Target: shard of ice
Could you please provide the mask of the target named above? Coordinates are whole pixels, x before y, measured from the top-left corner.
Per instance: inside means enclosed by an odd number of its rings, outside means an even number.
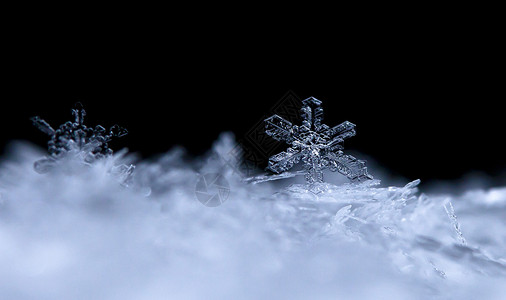
[[[322,102],[312,96],[302,101],[303,105],[301,112],[303,120],[301,126],[297,126],[277,115],[265,119],[267,134],[276,140],[285,142],[290,145],[287,150],[270,157],[267,169],[277,174],[287,171],[302,160],[305,170],[305,178],[308,184],[319,183],[323,182],[323,170],[329,169],[333,172],[337,171],[346,176],[352,181],[372,180],[372,176],[368,174],[365,162],[354,157],[343,153],[341,143],[346,139],[355,135],[354,124],[346,121],[332,128],[322,123],[323,119],[323,113]]]
[[[55,161],[63,157],[72,152],[82,157],[85,163],[89,163],[107,156],[112,155],[113,151],[109,148],[108,143],[115,137],[121,137],[127,134],[127,130],[117,125],[113,126],[108,130],[98,124],[95,128],[87,127],[84,123],[84,117],[87,113],[83,108],[81,103],[77,103],[71,113],[74,117],[74,122],[70,121],[60,125],[58,129],[54,129],[44,120],[37,116],[31,119],[34,125],[40,130],[50,136],[48,147],[49,157],[35,162],[34,166],[36,171],[40,173],[45,173],[54,165]]]

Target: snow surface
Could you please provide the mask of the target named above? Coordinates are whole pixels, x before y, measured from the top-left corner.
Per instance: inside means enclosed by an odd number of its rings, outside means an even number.
[[[69,158],[45,175],[33,171],[33,163],[45,155],[43,151],[27,143],[17,143],[2,160],[0,167],[0,299],[410,299],[506,299],[506,187],[486,190],[472,189],[458,195],[424,194],[417,190],[417,181],[398,187],[384,187],[377,180],[359,184],[323,184],[318,194],[308,191],[299,183],[282,181],[247,184],[212,154],[188,161],[183,149],[174,149],[155,159],[137,162],[133,177],[128,182],[112,167],[136,159],[122,152],[89,166]],[[230,191],[227,201],[219,207],[206,207],[195,198],[195,187],[200,175],[217,171],[229,181]],[[235,144],[231,134],[222,134],[210,152],[226,154]],[[339,182],[338,177],[326,176],[326,182]],[[369,169],[376,178],[379,170]]]

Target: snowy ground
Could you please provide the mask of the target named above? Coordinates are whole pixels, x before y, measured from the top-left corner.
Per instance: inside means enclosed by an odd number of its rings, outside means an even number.
[[[506,299],[506,187],[486,190],[469,190],[458,195],[425,194],[417,190],[417,181],[396,187],[386,187],[376,181],[360,184],[324,185],[322,193],[307,192],[301,184],[278,181],[253,185],[245,183],[218,160],[205,157],[192,161],[183,161],[183,151],[177,148],[156,159],[138,162],[132,180],[125,185],[121,176],[111,168],[130,159],[121,155],[87,166],[70,159],[44,175],[34,172],[33,163],[44,155],[43,151],[27,144],[17,144],[0,164],[0,299],[360,299]],[[219,171],[231,185],[228,200],[219,207],[206,207],[196,200],[195,189],[200,174]],[[227,134],[215,143],[214,151],[224,153],[235,143]],[[325,177],[331,183],[339,175]]]

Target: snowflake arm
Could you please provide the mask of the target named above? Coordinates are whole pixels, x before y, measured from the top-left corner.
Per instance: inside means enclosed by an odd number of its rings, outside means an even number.
[[[329,167],[331,171],[337,171],[345,176],[347,176],[350,181],[360,181],[364,180],[373,179],[373,177],[367,173],[367,169],[365,161],[359,160],[353,156],[349,155],[345,155],[341,152],[337,154],[332,152],[331,152],[326,155],[325,159],[326,163],[325,164]]]
[[[55,130],[44,120],[37,116],[33,117],[31,119],[34,125],[41,131],[45,133],[50,136],[52,136],[55,134]]]
[[[334,127],[324,131],[324,135],[328,136],[331,140],[326,145],[332,150],[340,150],[344,148],[340,144],[346,139],[352,137],[356,135],[355,127],[356,125],[350,122],[346,121]]]
[[[299,162],[302,156],[302,152],[292,149],[294,148],[288,148],[287,151],[284,151],[270,157],[269,160],[267,169],[275,173],[281,173],[287,171],[293,167],[293,165]]]
[[[289,144],[292,143],[294,136],[294,131],[295,129],[292,123],[277,115],[273,115],[265,120],[266,126],[266,134],[278,141],[283,141]]]

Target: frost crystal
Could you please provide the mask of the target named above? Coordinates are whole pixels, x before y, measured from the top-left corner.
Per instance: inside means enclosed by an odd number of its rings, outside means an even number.
[[[459,241],[462,245],[466,245],[467,244],[462,232],[461,232],[459,223],[452,204],[451,201],[448,201],[449,207],[449,209],[446,204],[444,204],[444,208],[448,216],[452,222],[452,224],[456,233],[457,233],[457,237]]]
[[[365,162],[343,153],[341,143],[346,139],[355,135],[354,124],[346,121],[332,128],[322,123],[323,119],[323,109],[320,100],[311,97],[302,101],[303,105],[301,112],[303,121],[301,126],[297,126],[277,115],[273,115],[265,120],[267,134],[278,141],[283,141],[291,146],[286,150],[270,157],[267,169],[278,174],[289,170],[302,159],[305,170],[305,178],[308,184],[323,183],[323,170],[329,169],[333,172],[337,171],[346,176],[352,181],[361,181],[373,178],[367,172]]]
[[[55,161],[71,153],[79,155],[83,158],[86,163],[91,163],[96,160],[112,155],[113,151],[109,148],[108,143],[115,137],[121,137],[127,134],[127,130],[117,125],[112,126],[108,131],[99,124],[94,128],[90,128],[84,125],[84,117],[86,113],[81,103],[76,103],[75,108],[71,110],[74,117],[74,122],[68,121],[55,130],[44,120],[37,116],[31,119],[35,126],[40,130],[50,136],[48,146],[49,158],[37,161],[34,165],[37,172],[43,173],[53,166]]]

